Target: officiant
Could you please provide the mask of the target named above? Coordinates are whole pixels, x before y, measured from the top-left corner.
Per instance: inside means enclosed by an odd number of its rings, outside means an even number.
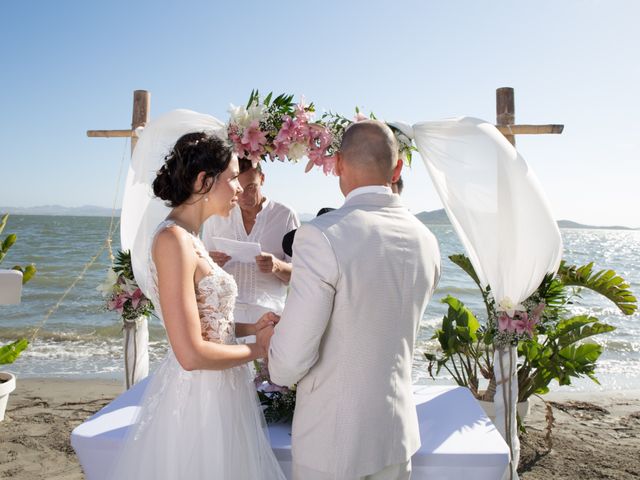
[[[255,323],[260,316],[269,311],[282,312],[288,285],[291,275],[291,258],[282,250],[282,238],[288,232],[299,227],[300,223],[296,213],[287,206],[267,198],[262,191],[265,180],[265,175],[259,163],[254,167],[249,159],[240,159],[239,164],[240,172],[238,179],[243,190],[238,197],[238,204],[226,218],[218,216],[211,217],[204,223],[202,238],[212,259],[234,277],[238,286],[238,294],[234,316],[236,322]],[[214,237],[221,237],[237,241],[259,243],[261,247],[261,254],[251,263],[244,263],[236,261],[226,252],[216,249]]]

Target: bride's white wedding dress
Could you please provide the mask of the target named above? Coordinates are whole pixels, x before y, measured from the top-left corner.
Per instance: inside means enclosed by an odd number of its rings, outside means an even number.
[[[184,371],[171,350],[150,380],[141,403],[140,413],[119,454],[109,478],[116,479],[167,479],[274,480],[285,479],[268,441],[266,428],[248,366],[243,365],[219,371],[202,370]],[[198,238],[192,235],[194,248],[197,254],[206,260],[212,270],[195,285],[203,338],[209,341],[224,344],[236,344],[233,314],[237,289],[234,279],[210,259],[204,246]],[[154,305],[159,306],[156,269],[151,257],[149,263],[154,285],[151,294]],[[155,232],[176,224],[165,220]]]

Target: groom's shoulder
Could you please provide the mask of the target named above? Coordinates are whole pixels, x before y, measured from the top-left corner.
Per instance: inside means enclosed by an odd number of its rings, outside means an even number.
[[[344,219],[345,215],[344,208],[338,208],[340,209],[333,210],[316,217],[308,222],[306,223],[324,232],[341,223]]]

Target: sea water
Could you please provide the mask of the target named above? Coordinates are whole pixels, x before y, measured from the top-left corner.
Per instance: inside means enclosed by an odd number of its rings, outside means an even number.
[[[101,251],[113,220],[105,217],[35,216],[11,215],[2,238],[9,233],[17,233],[18,239],[3,262],[2,268],[34,263],[38,270],[36,276],[24,286],[21,305],[0,306],[0,344],[22,337],[30,338],[34,329],[40,327],[33,343],[14,364],[2,368],[15,372],[21,377],[96,377],[119,378],[123,376],[123,347],[121,323],[116,313],[106,311],[104,299],[96,289],[105,279],[110,260],[107,250],[102,252],[60,304],[56,306],[61,297],[78,277],[90,260]],[[640,313],[625,317],[608,299],[585,291],[578,305],[572,306],[572,313],[593,315],[616,327],[616,331],[593,337],[604,349],[596,373],[600,386],[588,379],[575,380],[570,388],[581,390],[600,390],[640,388]],[[432,380],[421,352],[437,350],[437,343],[431,336],[440,325],[447,306],[439,301],[447,295],[458,297],[481,318],[484,308],[479,291],[471,278],[448,259],[449,255],[464,252],[451,226],[429,226],[438,239],[442,257],[442,278],[421,323],[413,370],[415,383],[452,383],[444,369]],[[637,295],[640,290],[640,231],[614,230],[563,229],[564,258],[568,263],[581,265],[593,261],[596,269],[613,269],[630,283],[632,291]],[[153,316],[150,321],[150,360],[153,367],[167,352],[167,339],[159,320]],[[117,227],[112,246],[114,251],[120,247]]]

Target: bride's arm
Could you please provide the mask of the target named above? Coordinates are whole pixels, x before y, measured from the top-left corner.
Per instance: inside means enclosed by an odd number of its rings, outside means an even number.
[[[256,344],[236,345],[219,344],[203,340],[194,287],[194,276],[197,261],[191,238],[179,228],[168,228],[158,234],[153,249],[153,256],[158,274],[158,284],[161,309],[170,344],[179,363],[187,371],[203,369],[210,370],[222,370],[248,362],[265,356],[265,351]]]
[[[236,337],[244,337],[254,335],[257,333],[257,328],[255,324],[241,323],[235,323],[235,331]]]

